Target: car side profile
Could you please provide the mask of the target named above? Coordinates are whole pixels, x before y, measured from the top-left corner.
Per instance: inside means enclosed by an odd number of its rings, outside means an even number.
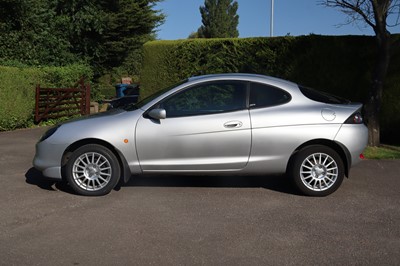
[[[47,177],[66,181],[78,194],[96,196],[108,194],[120,182],[127,182],[131,176],[143,174],[260,175],[287,174],[302,193],[312,196],[326,196],[337,190],[352,166],[359,162],[362,153],[367,144],[368,132],[361,115],[362,105],[310,89],[285,80],[254,74],[216,74],[189,78],[138,102],[125,107],[63,123],[48,130],[37,143],[33,165]]]

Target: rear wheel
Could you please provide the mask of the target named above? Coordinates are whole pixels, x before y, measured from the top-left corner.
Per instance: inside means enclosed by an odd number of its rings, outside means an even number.
[[[108,149],[103,146],[92,144],[82,146],[82,147],[73,152],[66,165],[65,172],[65,176],[69,184],[73,189],[73,190],[79,194],[89,196],[99,196],[108,194],[116,185],[118,183],[120,176],[120,167],[116,156]]]
[[[328,147],[320,145],[305,147],[296,154],[295,153],[290,169],[291,175],[296,186],[303,194],[311,196],[325,196],[331,194],[339,188],[344,178],[344,165],[342,160],[338,154],[332,149]]]

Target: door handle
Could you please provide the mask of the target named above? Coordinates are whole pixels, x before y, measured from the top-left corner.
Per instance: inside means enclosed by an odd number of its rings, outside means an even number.
[[[242,127],[243,123],[239,121],[228,121],[230,122],[226,122],[224,125],[225,128],[238,128]]]

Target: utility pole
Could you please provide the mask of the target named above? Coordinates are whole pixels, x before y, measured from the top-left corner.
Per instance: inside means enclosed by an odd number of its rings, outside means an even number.
[[[274,12],[274,0],[271,0],[271,9],[270,24],[270,37],[273,37],[273,28]]]

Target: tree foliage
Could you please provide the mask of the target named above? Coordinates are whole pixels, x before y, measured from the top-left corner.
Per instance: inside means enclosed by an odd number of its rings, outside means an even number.
[[[164,16],[159,14],[153,10],[154,4],[160,0],[121,0],[113,2],[106,7],[108,15],[106,22],[107,27],[104,30],[103,41],[104,41],[102,62],[103,62],[108,66],[114,67],[119,66],[124,63],[129,56],[142,46],[142,44],[153,37],[152,35],[154,28],[164,21]]]
[[[151,37],[156,26],[163,22],[164,16],[153,9],[154,5],[161,0],[121,0],[117,1],[77,0],[0,0],[0,62],[21,62],[28,65],[64,65],[80,61],[84,61],[99,69],[109,69],[124,64],[131,55],[137,53],[136,49]]]
[[[54,22],[56,15],[54,8],[54,2],[49,0],[0,0],[0,57],[1,61],[17,61],[25,64],[36,65],[59,65],[69,63],[75,59],[72,53],[69,51],[70,45],[63,33]]]
[[[325,6],[337,8],[349,16],[349,22],[355,22],[360,21],[371,27],[375,31],[376,47],[376,58],[369,95],[366,101],[366,115],[369,131],[369,145],[377,147],[380,143],[380,123],[379,116],[382,104],[382,99],[384,84],[388,71],[393,45],[399,46],[399,43],[392,44],[391,35],[388,29],[390,27],[398,26],[400,23],[399,19],[400,15],[400,0],[326,0],[322,2]],[[395,17],[393,24],[388,24],[388,17],[392,15]]]
[[[198,37],[203,38],[234,38],[240,36],[237,28],[239,21],[239,17],[236,13],[238,8],[238,2],[231,0],[205,0],[204,5],[200,7],[200,11],[203,25],[198,29]]]

